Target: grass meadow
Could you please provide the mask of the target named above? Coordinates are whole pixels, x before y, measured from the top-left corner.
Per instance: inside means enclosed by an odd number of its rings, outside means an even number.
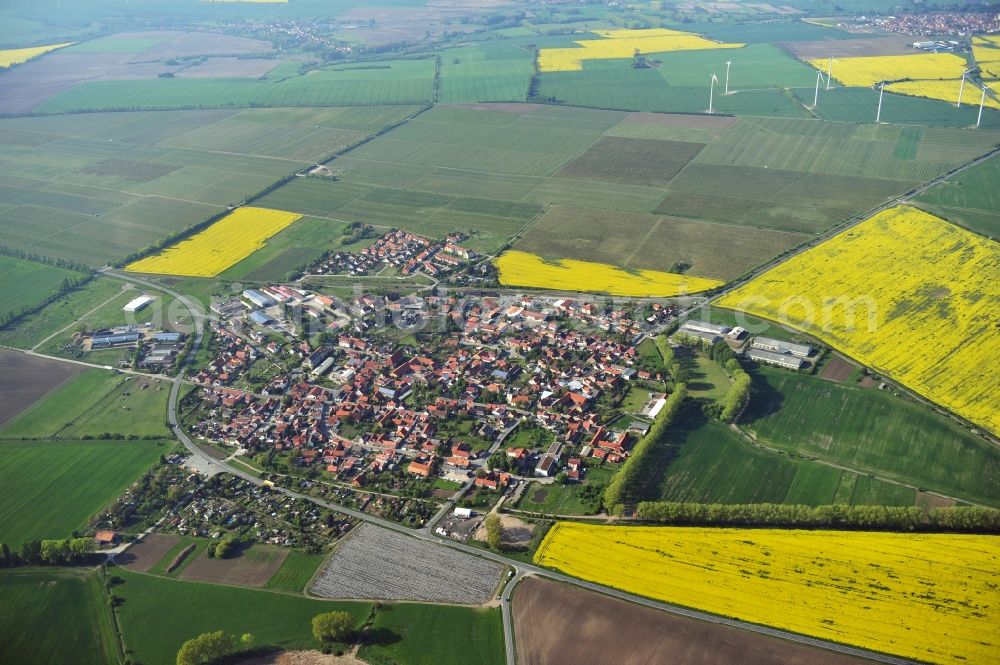
[[[463,665],[470,663],[497,665],[504,663],[503,629],[499,608],[470,608],[451,606],[428,606],[413,604],[388,604],[380,607],[369,632],[370,643],[363,646],[357,655],[371,665],[395,665],[400,662],[409,665]]]
[[[0,318],[9,312],[15,314],[26,308],[35,306],[60,288],[64,280],[68,279],[74,281],[83,276],[75,271],[8,256],[0,254]]]
[[[120,661],[110,609],[96,571],[84,569],[51,569],[29,568],[0,571],[0,641],[3,645],[3,659],[11,663],[75,663],[81,665],[102,665]]]
[[[112,500],[162,455],[170,450],[170,445],[148,440],[130,441],[90,441],[0,441],[0,542],[6,542],[14,549],[26,540],[69,537],[74,530],[84,527],[89,518]]]
[[[1000,181],[1000,158],[995,156],[952,177],[946,182],[936,185],[917,197],[917,201],[948,220],[960,224],[973,231],[995,239],[1000,237],[1000,191],[995,184]]]

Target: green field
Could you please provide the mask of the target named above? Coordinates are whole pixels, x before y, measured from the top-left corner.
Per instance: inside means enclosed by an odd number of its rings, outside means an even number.
[[[169,665],[175,662],[175,654],[184,641],[204,632],[222,630],[238,636],[246,632],[253,633],[257,646],[273,646],[291,650],[317,648],[311,633],[311,618],[317,614],[337,610],[350,612],[360,624],[372,608],[369,603],[318,600],[292,594],[172,580],[118,569],[113,572],[125,580],[114,592],[125,599],[119,610],[125,641],[133,659],[146,665]],[[361,657],[372,664],[429,665],[473,662],[498,663],[503,662],[503,641],[499,610],[472,608],[386,603],[378,610],[368,644],[363,647]],[[238,614],[219,609],[240,607]],[[440,638],[448,630],[449,639]]]
[[[99,437],[111,435],[168,436],[169,431],[166,425],[166,409],[170,388],[169,382],[118,374],[98,369],[88,369],[37,402],[0,428],[0,439],[41,438],[78,439],[85,436]]]
[[[181,231],[222,211],[226,205],[238,203],[307,165],[330,156],[419,110],[414,106],[387,107],[214,110],[88,114],[0,119],[0,234],[0,243],[36,253],[98,266],[123,257],[174,232]]]
[[[11,663],[72,663],[82,665],[106,665],[119,660],[111,613],[96,571],[81,569],[28,569],[0,570],[0,641],[3,645],[3,661]]]
[[[27,349],[62,329],[73,324],[87,313],[110,299],[118,297],[122,290],[123,283],[116,280],[104,278],[96,278],[45,307],[37,313],[20,318],[15,323],[0,330],[0,344]]]
[[[439,102],[443,104],[509,101],[523,101],[527,94],[532,72],[532,51],[506,42],[485,42],[479,44],[443,50],[439,54],[441,62]]]
[[[65,280],[75,281],[83,277],[81,273],[66,269],[4,255],[0,255],[0,320],[8,314],[15,315],[26,309],[37,305],[60,288]]]
[[[761,368],[754,373],[754,394],[741,422],[744,428],[753,432],[761,443],[897,480],[959,498],[1000,506],[1000,451],[949,421],[928,411],[926,407],[875,389],[835,383],[820,378],[768,368]]]
[[[74,530],[84,527],[90,517],[112,500],[156,460],[171,449],[168,444],[150,441],[92,441],[55,442],[0,442],[0,542],[7,542],[12,548],[27,540],[69,537]]]
[[[974,231],[993,238],[1000,237],[1000,188],[996,187],[1000,179],[1000,158],[994,156],[989,159],[952,177],[946,182],[936,185],[919,196],[916,200],[935,213]]]
[[[320,258],[325,251],[339,247],[348,224],[327,219],[304,217],[267,240],[264,247],[222,273],[220,277],[224,279],[259,281],[282,281],[290,269],[309,264]]]
[[[298,593],[303,592],[310,580],[326,557],[322,554],[311,554],[298,550],[290,550],[281,567],[266,584],[266,588]]]
[[[687,349],[678,349],[676,355],[682,366],[688,373],[689,379],[687,383],[688,391],[692,397],[710,400],[718,400],[725,396],[729,391],[731,383],[724,369],[717,363],[699,352],[693,352]]]
[[[502,665],[504,661],[503,629],[499,608],[467,608],[451,606],[425,606],[413,604],[383,605],[378,612],[369,633],[371,643],[363,646],[358,657],[372,665],[465,665],[472,663],[487,665]]]
[[[874,501],[907,506],[914,504],[916,491],[814,462],[753,448],[728,427],[708,420],[691,408],[687,414],[668,435],[670,455],[657,489],[650,491],[650,499],[702,503],[788,503],[814,505],[835,503],[862,504]],[[864,491],[856,491],[859,480],[864,480]]]
[[[385,61],[330,66],[276,81],[241,78],[174,78],[126,81],[100,81],[83,83],[47,99],[35,108],[35,112],[48,114],[106,110],[191,109],[237,107],[355,106],[423,104],[432,101],[434,61],[430,59]]]
[[[881,122],[893,124],[930,125],[941,127],[972,127],[976,124],[978,105],[966,104],[960,109],[948,102],[894,94],[887,92],[883,99]],[[836,87],[829,91],[821,91],[819,103],[813,114],[820,119],[848,123],[875,123],[879,94],[877,89]],[[1000,128],[1000,111],[986,108],[982,118],[982,128]],[[792,88],[791,94],[803,104],[813,104],[814,86]]]

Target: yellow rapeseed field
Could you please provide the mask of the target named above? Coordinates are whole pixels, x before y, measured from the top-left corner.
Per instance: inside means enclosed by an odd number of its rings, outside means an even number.
[[[126,270],[133,272],[206,277],[216,276],[262,247],[265,240],[301,218],[301,214],[253,207],[243,207],[237,209],[204,230],[156,254],[139,260],[127,266]]]
[[[720,281],[659,271],[645,270],[632,272],[607,264],[565,259],[555,262],[548,262],[534,254],[515,250],[511,250],[498,257],[495,262],[500,272],[500,281],[503,285],[600,292],[625,296],[670,296],[703,291],[721,285]]]
[[[1000,78],[1000,36],[981,36],[973,38],[973,52],[975,60],[981,71],[984,76],[996,78]]]
[[[593,31],[603,39],[584,40],[574,41],[580,48],[547,48],[539,50],[538,63],[540,72],[578,71],[582,69],[584,60],[631,58],[638,52],[645,54],[686,50],[733,48],[741,48],[744,44],[726,44],[713,41],[693,33],[664,29],[643,29],[641,30],[619,30]]]
[[[20,64],[48,52],[61,48],[72,45],[73,42],[34,47],[15,49],[0,50],[0,68],[8,68],[13,65]]]
[[[987,664],[997,662],[1000,646],[1000,541],[993,536],[655,527],[625,527],[559,523],[550,530],[535,556],[535,562],[580,578],[671,603],[851,645],[935,663]]]
[[[907,81],[886,85],[886,90],[905,95],[946,101],[952,103],[957,103],[961,84],[960,80]],[[982,97],[982,88],[967,80],[964,90],[962,100],[964,106],[978,106]],[[1000,109],[1000,102],[987,95],[985,99],[985,106],[989,108]]]
[[[993,371],[1000,356],[1000,278],[1000,245],[913,207],[899,206],[876,215],[825,242],[785,262],[718,300],[719,305],[781,322],[810,333],[923,396],[996,433],[1000,433],[1000,382]]]
[[[836,60],[833,65],[833,78],[848,87],[869,87],[881,81],[895,81],[905,79],[929,80],[934,79],[960,79],[967,66],[966,59],[950,53],[924,53],[920,54],[895,56],[873,56],[842,58]],[[808,61],[810,65],[826,73],[829,59],[815,59]]]

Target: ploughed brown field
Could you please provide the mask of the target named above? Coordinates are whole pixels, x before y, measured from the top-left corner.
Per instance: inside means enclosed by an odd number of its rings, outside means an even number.
[[[196,558],[181,571],[179,577],[185,580],[218,583],[250,587],[263,587],[281,566],[289,551],[262,545],[242,549],[236,556],[225,559],[208,558],[203,547],[196,554]]]
[[[518,586],[512,601],[518,661],[521,665],[714,665],[737,663],[744,665],[859,665],[862,661],[843,655],[707,622],[681,617],[547,580],[528,578]]]
[[[131,570],[142,572],[147,572],[163,558],[180,540],[179,536],[154,533],[149,533],[140,542],[133,545],[124,552],[116,557],[117,563]]]
[[[840,383],[844,382],[851,374],[855,368],[853,364],[839,356],[835,355],[824,368],[820,375],[821,378]]]
[[[82,367],[67,363],[42,359],[17,352],[0,350],[0,425],[1,425],[73,376],[81,371]]]

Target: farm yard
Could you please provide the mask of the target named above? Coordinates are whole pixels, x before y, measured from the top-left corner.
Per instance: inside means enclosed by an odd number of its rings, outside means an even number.
[[[17,663],[70,662],[82,665],[104,665],[118,660],[119,656],[111,613],[105,593],[95,571],[82,569],[0,570],[0,639],[4,646],[4,660]]]
[[[150,440],[128,441],[87,440],[83,441],[0,441],[0,537],[0,542],[7,542],[13,550],[26,540],[69,537],[73,531],[84,527],[89,518],[117,496],[125,487],[153,465],[160,455],[169,452],[170,445]],[[39,469],[44,469],[44,476],[38,476]]]
[[[720,299],[720,306],[746,311],[803,330],[961,416],[992,431],[1000,433],[1000,416],[995,407],[1000,398],[996,383],[984,378],[980,372],[1000,350],[1000,336],[987,313],[1000,296],[992,276],[1000,272],[1000,252],[996,244],[913,207],[899,206],[881,213],[771,270]]]
[[[80,372],[81,368],[67,364],[30,356],[9,350],[0,350],[0,428],[24,410],[30,407],[47,394],[69,381]]]
[[[353,599],[413,600],[465,604],[483,604],[491,598],[500,580],[501,569],[499,565],[372,525],[363,524],[341,543],[314,580],[308,592],[324,598]]]
[[[403,106],[387,108],[259,109],[139,113],[99,113],[71,116],[0,118],[0,213],[0,244],[40,254],[98,266],[121,259],[146,246],[225,211],[226,206],[237,203],[314,162],[327,157],[414,113],[415,107]]]
[[[997,648],[997,595],[981,591],[1000,584],[996,570],[1000,552],[991,536],[891,534],[855,532],[595,526],[560,522],[551,529],[535,555],[535,562],[588,580],[679,605],[931,663],[989,663]],[[615,567],[605,565],[608,560],[619,562]]]
[[[710,665],[722,662],[737,662],[753,665],[780,663],[795,665],[857,665],[855,658],[835,653],[643,607],[589,591],[530,576],[519,584],[512,601],[519,662],[525,665],[568,665],[585,662],[594,665],[636,665],[653,662],[663,665]],[[606,621],[609,616],[615,617],[616,629],[598,637],[592,633],[579,630],[581,626],[597,625]]]

